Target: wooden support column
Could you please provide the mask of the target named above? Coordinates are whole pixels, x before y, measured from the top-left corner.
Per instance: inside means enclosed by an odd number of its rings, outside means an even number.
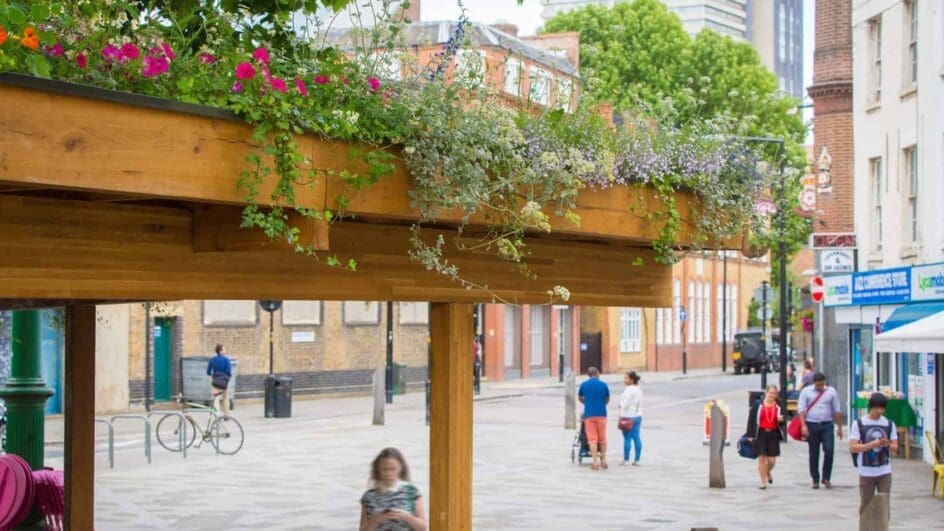
[[[94,529],[94,520],[95,382],[95,342],[96,318],[94,305],[74,305],[66,307],[65,354],[65,453],[64,459],[65,501],[65,530]]]
[[[472,489],[473,403],[472,388],[473,366],[473,305],[465,303],[430,303],[430,336],[432,355],[430,366],[431,393],[430,400],[430,514],[430,529],[441,531],[463,531],[472,529]]]

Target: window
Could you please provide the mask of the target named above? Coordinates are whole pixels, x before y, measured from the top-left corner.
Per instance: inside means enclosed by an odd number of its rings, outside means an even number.
[[[907,44],[906,53],[904,64],[906,69],[904,79],[906,86],[909,86],[917,82],[917,71],[918,67],[917,58],[918,22],[917,7],[917,0],[905,1],[905,7],[906,11],[905,20],[906,27],[903,33],[904,40]]]
[[[305,325],[313,325],[317,326],[322,324],[322,313],[320,301],[284,301],[281,310],[281,314],[282,324],[286,326]]]
[[[883,237],[882,230],[882,162],[881,157],[870,159],[869,163],[872,194],[872,198],[874,230],[874,250],[881,250]]]
[[[699,310],[700,316],[699,336],[697,341],[704,343],[711,341],[711,311],[710,284],[706,282],[700,282],[700,296],[699,300],[700,306]]]
[[[639,352],[641,349],[640,331],[641,327],[641,308],[622,308],[620,312],[620,352]]]
[[[698,321],[697,306],[697,295],[695,289],[695,283],[691,281],[688,284],[688,289],[687,293],[688,297],[688,313],[686,326],[687,332],[687,339],[689,343],[695,343],[695,326]]]
[[[504,89],[506,93],[516,96],[520,96],[520,86],[521,62],[516,59],[509,58],[505,64],[504,85]]]
[[[547,106],[549,102],[550,90],[550,85],[551,79],[547,72],[536,67],[532,67],[531,69],[529,98],[530,97],[531,101]]]
[[[378,302],[362,301],[345,301],[343,304],[343,320],[345,325],[374,325],[379,323],[380,319],[380,306]]]
[[[399,316],[398,320],[399,324],[421,324],[426,325],[429,321],[429,305],[425,302],[401,302],[398,304]]]
[[[229,300],[205,300],[203,303],[203,324],[206,326],[255,326],[257,321],[257,303],[253,301]]]
[[[918,196],[918,169],[917,146],[912,146],[905,149],[903,153],[903,157],[905,173],[905,177],[907,181],[906,189],[907,193],[906,220],[906,224],[905,228],[909,234],[911,243],[919,241],[919,224],[918,217],[919,213]]]
[[[571,110],[573,95],[573,80],[566,78],[559,78],[557,82],[557,99],[556,103],[558,108],[564,109],[566,112]]]
[[[477,86],[482,84],[485,76],[485,56],[484,52],[477,50],[458,50],[455,77],[457,82],[463,84],[470,86]]]
[[[870,78],[870,90],[868,97],[870,103],[879,103],[881,99],[882,74],[881,70],[882,62],[881,56],[882,52],[882,23],[881,18],[877,18],[870,21],[869,28],[869,46],[870,68],[869,76]]]
[[[733,339],[734,330],[737,328],[736,322],[737,310],[737,284],[727,284],[727,289],[725,294],[723,291],[725,284],[718,284],[717,289],[717,312],[718,318],[716,334],[717,334],[716,341],[720,341],[725,336],[729,342]],[[722,322],[725,315],[726,313],[726,322]],[[725,298],[728,300],[725,308]]]
[[[667,338],[672,337],[671,342],[676,344],[681,342],[681,325],[679,320],[681,305],[681,284],[679,279],[675,279],[673,285],[673,307],[674,311],[670,318],[669,326],[672,332],[671,335],[667,334]]]

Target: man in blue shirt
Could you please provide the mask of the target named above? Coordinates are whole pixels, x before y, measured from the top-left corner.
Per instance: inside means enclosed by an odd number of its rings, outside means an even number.
[[[222,344],[217,344],[215,348],[216,356],[210,359],[207,369],[207,374],[210,378],[211,392],[213,399],[215,405],[217,399],[221,400],[222,404],[221,410],[224,417],[229,415],[229,408],[228,385],[229,381],[232,376],[230,359],[224,353],[224,348]]]
[[[606,456],[606,407],[610,397],[609,386],[599,379],[599,370],[595,367],[590,367],[587,372],[589,379],[582,383],[578,392],[578,398],[585,407],[583,417],[584,428],[587,438],[592,458],[591,470],[607,469]],[[597,452],[599,447],[599,465]]]

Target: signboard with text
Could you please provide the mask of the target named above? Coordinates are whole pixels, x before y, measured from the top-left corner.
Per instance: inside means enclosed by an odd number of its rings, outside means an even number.
[[[825,290],[823,300],[824,306],[840,306],[852,304],[852,274],[825,277],[823,279]]]
[[[855,249],[843,248],[845,249],[828,249],[821,251],[820,258],[820,271],[824,274],[851,273],[855,271]]]
[[[909,302],[911,297],[911,272],[909,267],[897,268],[854,273],[852,280],[852,304],[859,305],[894,304]]]
[[[813,233],[810,237],[810,246],[814,249],[852,248],[856,248],[856,233]]]
[[[944,264],[932,264],[934,265],[916,266],[912,267],[912,274],[911,297],[911,301],[923,301],[944,299]]]

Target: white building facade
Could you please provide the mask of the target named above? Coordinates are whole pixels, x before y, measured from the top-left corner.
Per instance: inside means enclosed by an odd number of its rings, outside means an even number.
[[[849,285],[852,295],[842,312],[846,323],[861,326],[861,337],[852,338],[860,351],[851,358],[852,391],[865,391],[886,387],[904,394],[918,415],[918,426],[911,430],[913,447],[924,445],[924,430],[944,439],[944,402],[941,369],[944,364],[944,340],[937,352],[877,352],[871,347],[873,335],[944,309],[944,289],[935,295],[922,288],[922,278],[944,269],[933,264],[944,263],[944,75],[944,2],[933,0],[859,0],[853,3],[851,24],[853,33],[854,213],[858,249],[857,270]],[[898,298],[874,297],[866,291],[874,276],[864,272],[889,270],[889,278],[908,279]]]

